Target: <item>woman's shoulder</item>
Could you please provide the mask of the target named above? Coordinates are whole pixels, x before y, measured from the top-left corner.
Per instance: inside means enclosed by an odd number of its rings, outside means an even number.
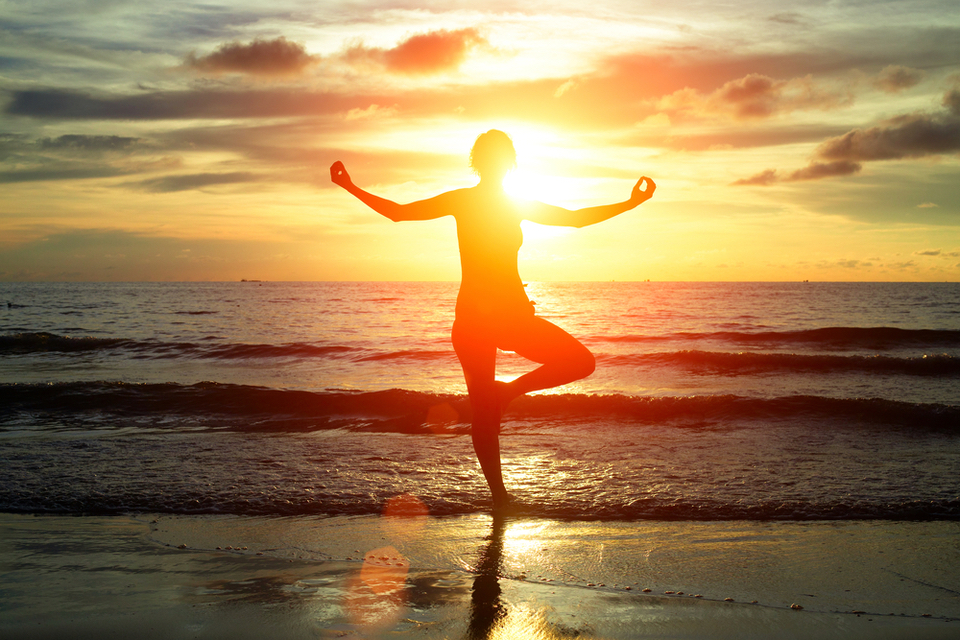
[[[451,191],[446,194],[450,196],[450,203],[455,206],[457,216],[468,217],[482,216],[485,220],[504,217],[514,218],[519,216],[519,208],[517,202],[502,192],[493,192],[474,186]]]

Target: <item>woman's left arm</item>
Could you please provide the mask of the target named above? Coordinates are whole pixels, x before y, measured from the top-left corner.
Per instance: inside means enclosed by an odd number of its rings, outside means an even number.
[[[598,223],[635,208],[652,197],[657,186],[652,179],[645,176],[640,178],[632,190],[630,198],[626,201],[618,203],[588,207],[576,210],[570,210],[560,207],[537,202],[529,203],[524,209],[523,217],[533,222],[546,225],[558,226],[583,227]],[[641,190],[641,185],[645,183],[645,189]]]

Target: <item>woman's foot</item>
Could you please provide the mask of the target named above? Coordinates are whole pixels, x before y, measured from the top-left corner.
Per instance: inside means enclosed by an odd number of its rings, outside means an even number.
[[[494,498],[493,511],[494,517],[511,516],[520,515],[526,511],[526,506],[514,497],[506,493],[505,497],[498,499]]]
[[[507,407],[519,394],[515,393],[513,388],[509,383],[501,381],[495,381],[495,385],[499,409],[501,414],[505,411]]]

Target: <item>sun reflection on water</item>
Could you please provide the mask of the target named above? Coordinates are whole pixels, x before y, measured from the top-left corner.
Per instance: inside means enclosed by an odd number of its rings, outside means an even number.
[[[513,522],[508,525],[504,538],[504,553],[510,561],[522,561],[528,559],[532,556],[537,555],[542,547],[543,534],[548,525],[544,522],[531,521],[533,522]]]

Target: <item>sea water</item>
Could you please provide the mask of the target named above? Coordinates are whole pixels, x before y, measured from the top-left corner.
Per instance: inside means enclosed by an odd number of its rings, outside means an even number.
[[[0,284],[0,510],[23,513],[208,513],[258,515],[380,514],[391,497],[414,496],[434,515],[467,514],[489,508],[488,492],[472,453],[464,379],[449,340],[457,283],[7,283]],[[530,283],[526,289],[538,312],[579,338],[597,357],[597,372],[583,381],[516,400],[504,417],[501,441],[506,485],[538,515],[561,519],[754,519],[960,519],[960,284],[945,283],[610,283]],[[497,376],[508,380],[535,366],[514,354],[500,353]]]

